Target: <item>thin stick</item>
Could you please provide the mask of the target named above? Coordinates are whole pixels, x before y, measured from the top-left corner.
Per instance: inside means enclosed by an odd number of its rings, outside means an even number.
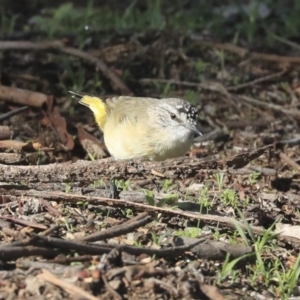
[[[99,300],[99,298],[94,296],[82,289],[73,284],[69,283],[58,278],[46,269],[42,269],[43,273],[39,274],[38,277],[58,286],[63,289],[68,293],[76,297],[80,296],[85,299],[92,300]]]
[[[282,152],[280,152],[280,157],[282,161],[283,161],[299,172],[300,172],[300,165],[293,160],[284,153]]]
[[[27,110],[28,110],[28,106],[23,106],[25,107],[21,107],[6,113],[0,115],[0,121],[3,121],[10,118],[11,117]]]

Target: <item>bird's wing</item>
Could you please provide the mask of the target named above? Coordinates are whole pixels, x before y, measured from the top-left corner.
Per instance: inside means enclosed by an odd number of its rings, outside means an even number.
[[[106,100],[107,105],[110,111],[111,116],[114,120],[115,125],[119,124],[125,121],[129,121],[133,123],[138,123],[139,119],[145,116],[145,111],[147,107],[152,101],[156,102],[160,100],[153,98],[141,97],[137,97],[121,96],[119,97],[115,97],[107,99]]]

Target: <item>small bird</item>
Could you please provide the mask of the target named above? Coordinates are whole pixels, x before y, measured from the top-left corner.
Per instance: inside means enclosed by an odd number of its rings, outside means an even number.
[[[167,98],[161,99],[142,97],[136,97],[124,96],[109,98],[104,101],[98,97],[93,96],[71,91],[72,96],[80,100],[79,103],[90,108],[94,115],[95,120],[102,131],[104,135],[104,140],[108,150],[115,159],[126,159],[141,158],[146,160],[161,161],[170,158],[183,156],[190,148],[193,142],[194,134],[202,135],[197,126],[198,112],[195,107],[186,101],[178,98]]]

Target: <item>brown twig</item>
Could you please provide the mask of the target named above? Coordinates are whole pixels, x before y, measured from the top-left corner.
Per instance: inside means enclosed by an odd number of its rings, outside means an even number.
[[[4,261],[14,260],[19,258],[22,257],[34,256],[34,255],[38,256],[47,257],[53,257],[58,255],[61,254],[61,251],[56,250],[43,247],[23,246],[13,247],[9,247],[9,243],[7,247],[1,247],[0,250],[0,259]]]
[[[38,229],[44,230],[48,229],[46,228],[48,227],[42,224],[37,223],[25,220],[15,218],[4,216],[0,216],[0,220],[1,219],[11,222],[15,224],[20,224],[18,225],[26,226]]]
[[[40,235],[45,236],[49,235],[60,228],[62,226],[58,224],[56,224],[50,227],[44,231],[40,233]]]
[[[103,274],[102,277],[101,277],[104,283],[107,290],[111,295],[114,298],[112,299],[121,300],[124,299],[117,293],[118,292],[114,290],[108,282],[106,278],[105,274]]]
[[[52,247],[67,251],[79,251],[86,254],[95,255],[106,254],[111,252],[112,250],[123,251],[133,255],[139,255],[143,254],[152,255],[156,255],[160,257],[166,257],[172,255],[180,254],[186,251],[188,251],[200,244],[206,242],[206,235],[198,239],[194,239],[191,243],[187,243],[161,249],[143,248],[121,244],[121,245],[108,244],[104,243],[84,243],[81,241],[68,240],[47,236],[35,235],[31,238],[26,237],[25,239],[19,241],[1,245],[0,250],[0,259],[16,259],[22,256],[21,250],[25,248],[24,256],[28,256],[30,253],[30,249],[42,249]]]
[[[90,54],[80,50],[73,48],[61,48],[61,52],[68,54],[78,57],[90,63],[95,65],[97,71],[100,70],[103,74],[105,76],[111,80],[112,86],[115,91],[120,92],[124,95],[133,95],[133,93],[123,82],[118,75],[109,68],[102,60],[95,57]]]
[[[211,41],[206,41],[204,40],[196,34],[191,34],[190,37],[192,40],[200,44],[201,45],[210,47],[215,48],[221,49],[238,55],[242,57],[247,56],[245,55],[249,53],[248,49],[243,48],[230,43],[219,43]]]
[[[143,213],[144,217],[142,219],[139,215],[133,219],[130,220],[120,225],[104,230],[105,231],[96,232],[87,236],[77,238],[76,240],[93,242],[91,241],[100,241],[106,239],[115,237],[120,236],[124,234],[129,233],[140,227],[145,225],[151,221],[151,217],[144,214]]]
[[[300,165],[293,160],[284,153],[283,152],[279,152],[281,153],[279,154],[281,159],[284,163],[286,163],[291,166],[291,167],[299,172],[300,172]]]
[[[114,90],[124,95],[133,95],[132,91],[125,85],[118,75],[109,68],[102,60],[97,58],[90,54],[78,49],[68,47],[64,47],[63,43],[59,41],[43,42],[39,43],[23,41],[0,41],[0,50],[34,50],[38,51],[45,50],[58,50],[66,54],[72,55],[82,59],[96,66],[96,70],[100,70],[103,74],[103,75],[109,79],[111,83]]]
[[[8,119],[13,116],[25,111],[28,110],[28,106],[26,106],[18,108],[6,113],[0,115],[0,121],[3,121]]]
[[[227,90],[230,91],[237,91],[241,89],[255,85],[259,83],[260,83],[271,80],[272,79],[277,78],[283,75],[286,71],[281,71],[276,73],[267,75],[260,78],[258,78],[249,82],[243,83],[238,85],[232,86],[227,87]]]
[[[35,92],[28,90],[10,87],[0,85],[0,100],[8,101],[14,103],[28,106],[37,107],[41,107],[47,100],[47,95],[43,94],[44,93]]]
[[[39,274],[38,277],[58,286],[70,294],[77,298],[79,296],[85,299],[92,300],[99,300],[99,298],[94,296],[82,289],[73,284],[64,281],[58,278],[48,271],[49,270],[44,269],[41,271],[44,273]]]

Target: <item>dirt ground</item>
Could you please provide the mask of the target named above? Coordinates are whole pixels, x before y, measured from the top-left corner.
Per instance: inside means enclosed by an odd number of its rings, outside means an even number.
[[[277,24],[277,16],[281,16],[280,7],[268,4],[256,20],[257,29],[250,21],[245,35],[243,19],[235,18],[225,21],[222,35],[213,30],[220,19],[207,23],[203,13],[203,28],[192,27],[188,20],[199,20],[197,8],[191,2],[125,1],[119,7],[116,1],[97,1],[64,3],[23,1],[24,6],[7,1],[0,3],[1,34],[0,45],[1,78],[0,93],[0,216],[1,242],[0,299],[176,299],[299,299],[300,295],[300,224],[300,163],[299,159],[300,89],[300,63],[298,37],[273,35],[270,43],[259,24]],[[107,97],[118,95],[157,97],[179,97],[189,101],[199,109],[199,127],[204,136],[195,138],[194,145],[185,157],[158,162],[140,160],[116,161],[110,157],[91,112],[72,98],[68,91],[77,91]],[[212,1],[207,11],[216,13],[220,7]],[[220,8],[227,12],[231,2]],[[193,30],[180,29],[190,25]]]

